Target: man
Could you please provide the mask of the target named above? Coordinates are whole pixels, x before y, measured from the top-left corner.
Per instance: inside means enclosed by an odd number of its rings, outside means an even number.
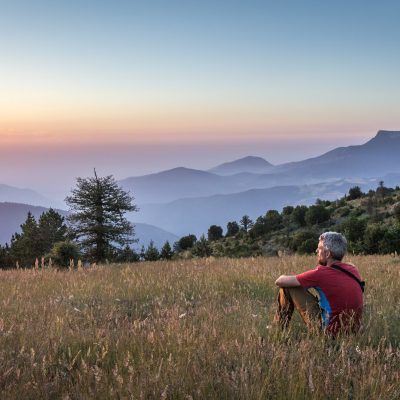
[[[283,275],[276,280],[276,285],[280,287],[277,320],[284,329],[289,323],[294,310],[297,309],[308,328],[316,327],[316,322],[325,332],[335,335],[340,332],[354,332],[358,330],[361,321],[363,302],[363,283],[356,267],[342,262],[347,249],[347,242],[344,236],[335,232],[325,232],[319,238],[319,243],[316,252],[318,256],[318,265],[315,269],[296,275],[289,276]],[[318,297],[313,295],[309,291],[312,287],[318,293]]]

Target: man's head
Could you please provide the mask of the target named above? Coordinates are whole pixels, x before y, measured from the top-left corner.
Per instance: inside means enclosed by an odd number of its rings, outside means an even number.
[[[335,232],[326,232],[319,236],[319,242],[317,250],[318,259],[319,265],[327,265],[329,259],[341,261],[343,258],[347,250],[347,242],[345,238],[342,234]]]

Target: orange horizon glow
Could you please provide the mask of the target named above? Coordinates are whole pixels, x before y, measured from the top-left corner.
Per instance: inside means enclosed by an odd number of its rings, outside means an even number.
[[[39,110],[29,112],[15,111],[0,116],[0,139],[2,146],[35,145],[60,145],[73,142],[77,144],[96,142],[106,145],[110,143],[130,143],[189,142],[196,143],[201,142],[263,140],[289,140],[302,138],[306,140],[323,136],[338,137],[351,135],[356,136],[365,136],[391,125],[396,129],[395,122],[388,124],[386,118],[374,119],[367,116],[359,122],[352,121],[351,115],[344,114],[341,119],[334,113],[321,112],[314,115],[314,110],[290,110],[286,112],[278,110],[244,110],[234,109],[216,110],[206,109],[192,110],[164,109],[160,108],[155,110],[138,109],[130,111],[100,110],[85,111],[81,110],[71,110],[71,113]]]

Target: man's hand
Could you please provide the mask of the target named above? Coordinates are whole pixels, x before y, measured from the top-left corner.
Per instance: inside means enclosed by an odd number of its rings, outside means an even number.
[[[296,276],[292,275],[290,276],[286,275],[282,275],[276,280],[275,284],[280,287],[296,287],[301,286],[300,282],[297,280]]]

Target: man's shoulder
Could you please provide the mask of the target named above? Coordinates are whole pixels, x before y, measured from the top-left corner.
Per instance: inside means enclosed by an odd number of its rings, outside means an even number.
[[[305,272],[316,273],[323,273],[327,271],[327,268],[326,267],[321,265],[317,265],[317,266]]]
[[[324,268],[318,265],[314,268],[309,270],[307,270],[296,275],[297,278],[300,279],[310,278],[313,277],[313,278],[318,276],[322,273],[321,272],[323,273],[321,268]]]
[[[358,269],[353,263],[347,262],[340,262],[338,263],[334,263],[345,269],[356,276],[356,277],[360,278],[360,274]]]

